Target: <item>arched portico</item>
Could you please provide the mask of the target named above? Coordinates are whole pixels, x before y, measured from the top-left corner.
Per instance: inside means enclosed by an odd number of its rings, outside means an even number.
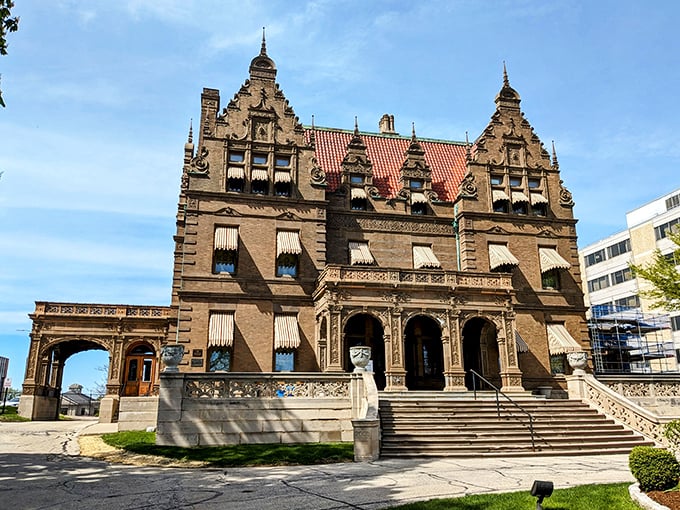
[[[383,390],[386,384],[385,371],[385,357],[384,330],[379,320],[375,317],[368,313],[359,313],[349,316],[345,322],[343,330],[343,359],[345,371],[352,371],[353,367],[349,355],[349,347],[362,345],[371,347],[372,353],[369,367],[374,373],[376,385],[379,390]]]
[[[165,342],[169,325],[170,309],[165,307],[136,307],[113,305],[94,305],[38,302],[34,313],[30,315],[33,325],[19,411],[20,415],[36,420],[55,420],[58,416],[64,366],[68,358],[77,353],[94,349],[108,351],[110,361],[105,394],[100,407],[100,422],[116,421],[120,397],[125,395],[130,369],[128,360],[136,359],[135,377],[140,379],[135,390],[138,395],[156,395],[158,390],[159,376],[157,368],[161,344]]]
[[[439,324],[431,318],[424,315],[416,315],[407,321],[404,334],[405,351],[406,387],[410,390],[443,390],[445,385],[444,370],[444,351],[442,341],[442,334]]]

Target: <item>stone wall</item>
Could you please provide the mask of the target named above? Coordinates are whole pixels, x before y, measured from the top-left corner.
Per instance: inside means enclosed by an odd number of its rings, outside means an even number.
[[[352,419],[361,418],[362,400],[364,396],[364,378],[359,374],[329,374],[295,373],[284,374],[212,373],[193,374],[181,373],[162,373],[156,439],[156,444],[188,447],[254,443],[303,443],[353,440]]]
[[[118,431],[131,430],[144,430],[148,427],[155,427],[157,422],[158,402],[159,398],[154,396],[148,397],[121,397],[120,401],[118,421]]]

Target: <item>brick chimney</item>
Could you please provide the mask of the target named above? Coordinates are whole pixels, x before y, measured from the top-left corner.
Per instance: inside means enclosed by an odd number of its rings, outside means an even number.
[[[382,134],[397,134],[394,127],[394,115],[384,114],[381,118],[379,122],[379,132]]]

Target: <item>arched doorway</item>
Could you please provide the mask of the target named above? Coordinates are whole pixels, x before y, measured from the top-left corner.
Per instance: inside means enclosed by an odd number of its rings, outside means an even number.
[[[483,318],[474,318],[467,321],[463,328],[463,367],[466,373],[465,380],[467,389],[472,390],[473,386],[472,374],[468,371],[473,370],[481,375],[498,387],[502,385],[500,374],[500,361],[498,345],[496,337],[496,328],[494,324]],[[477,384],[477,390],[481,385]]]
[[[379,390],[383,390],[386,384],[385,371],[385,361],[384,348],[383,329],[380,322],[374,317],[368,314],[358,314],[350,318],[347,322],[344,329],[344,369],[351,372],[353,368],[349,355],[349,347],[362,345],[371,347],[372,353],[371,359],[376,385]]]
[[[140,343],[131,347],[126,354],[123,389],[122,396],[147,396],[152,394],[156,368],[156,357],[155,350],[148,343]]]
[[[438,324],[431,318],[424,316],[416,316],[408,321],[405,332],[405,345],[406,385],[409,390],[443,390],[445,385],[443,348],[441,340],[441,330]]]

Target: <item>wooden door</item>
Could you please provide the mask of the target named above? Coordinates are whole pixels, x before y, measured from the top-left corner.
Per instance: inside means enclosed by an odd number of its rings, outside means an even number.
[[[152,391],[156,364],[155,355],[152,349],[146,346],[140,346],[135,348],[126,356],[124,389],[123,396],[142,396],[151,395]]]

